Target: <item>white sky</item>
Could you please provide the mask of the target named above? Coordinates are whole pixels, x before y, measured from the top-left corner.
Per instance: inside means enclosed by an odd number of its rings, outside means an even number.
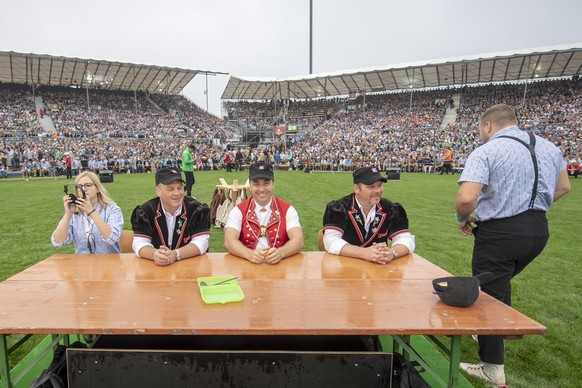
[[[97,1],[69,0],[33,1],[3,1],[0,5],[0,51],[6,51],[86,58],[226,72],[234,76],[283,77],[309,74],[309,0],[140,0],[103,0]],[[463,0],[313,0],[313,73],[388,65],[414,61],[582,42],[581,20],[582,0],[491,0],[485,1]],[[220,98],[229,76],[209,76],[208,110],[217,115],[221,114]],[[184,94],[206,109],[205,76],[197,76],[184,90]]]

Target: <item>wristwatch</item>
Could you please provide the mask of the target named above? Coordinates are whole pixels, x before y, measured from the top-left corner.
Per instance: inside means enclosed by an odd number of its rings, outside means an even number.
[[[176,249],[176,261],[180,261],[181,259],[181,255],[179,249]]]
[[[395,248],[391,248],[392,254],[393,254],[393,258],[396,259],[398,255],[398,253],[396,249]]]

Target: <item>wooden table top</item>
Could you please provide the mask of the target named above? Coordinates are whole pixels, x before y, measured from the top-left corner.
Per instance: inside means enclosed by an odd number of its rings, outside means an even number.
[[[510,335],[543,334],[546,328],[515,310],[482,293],[476,303],[466,309],[446,306],[432,290],[432,279],[450,274],[414,253],[386,265],[373,264],[362,260],[336,256],[321,252],[302,252],[275,265],[256,265],[229,254],[211,253],[164,267],[157,267],[152,261],[138,258],[132,254],[90,255],[60,254],[51,257],[0,283],[0,333],[93,334],[319,334],[361,335],[366,334],[438,334],[455,335],[488,334]],[[204,304],[196,280],[200,276],[238,275],[238,282],[245,295],[244,301],[224,304]]]

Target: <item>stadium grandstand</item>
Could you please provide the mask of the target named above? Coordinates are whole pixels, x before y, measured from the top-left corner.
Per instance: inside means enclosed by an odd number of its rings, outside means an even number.
[[[467,156],[479,143],[476,129],[479,115],[494,103],[507,103],[516,109],[521,126],[550,139],[559,146],[567,159],[580,159],[580,129],[582,121],[582,81],[578,78],[582,67],[582,44],[436,60],[376,68],[281,79],[231,77],[222,95],[224,111],[223,118],[213,116],[180,94],[194,76],[217,72],[0,51],[0,159],[5,175],[58,176],[63,174],[63,160],[66,153],[72,154],[76,171],[87,168],[139,173],[168,165],[179,167],[181,151],[189,143],[196,144],[196,169],[223,169],[225,153],[241,150],[246,163],[267,158],[282,169],[349,171],[362,165],[377,164],[383,168],[396,167],[409,172],[433,172],[439,169],[444,148],[454,149],[456,170],[461,169]]]

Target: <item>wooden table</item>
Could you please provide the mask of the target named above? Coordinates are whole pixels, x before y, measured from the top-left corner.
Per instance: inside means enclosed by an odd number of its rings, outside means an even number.
[[[392,335],[405,350],[417,356],[409,345],[409,335],[444,335],[451,336],[449,377],[445,384],[451,386],[457,385],[461,335],[491,334],[511,336],[545,333],[546,328],[515,310],[482,293],[474,305],[466,308],[453,308],[442,303],[432,289],[432,279],[450,274],[416,254],[401,258],[387,265],[372,264],[362,260],[340,257],[321,252],[303,252],[274,265],[256,265],[229,254],[211,253],[198,258],[185,260],[167,267],[158,267],[151,261],[137,258],[132,254],[90,255],[57,254],[0,283],[0,386],[10,387],[10,370],[7,359],[6,334],[134,334],[138,335],[161,334],[183,335],[202,334],[243,335]],[[196,281],[197,276],[231,275],[239,277],[238,282],[245,295],[244,301],[220,305],[203,304]]]

